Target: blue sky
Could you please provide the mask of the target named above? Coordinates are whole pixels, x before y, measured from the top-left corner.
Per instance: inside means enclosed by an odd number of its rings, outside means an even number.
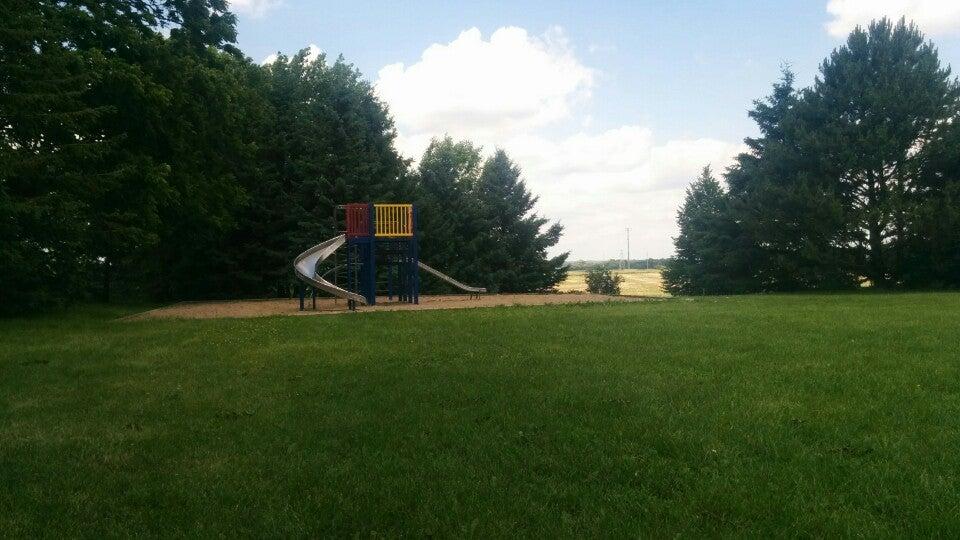
[[[752,100],[766,94],[784,62],[790,62],[802,86],[811,83],[820,62],[842,39],[849,27],[879,15],[908,15],[938,44],[944,63],[960,64],[960,2],[933,0],[863,0],[628,2],[436,2],[311,2],[292,0],[238,0],[233,3],[239,18],[239,46],[257,62],[278,51],[291,53],[312,43],[332,58],[341,53],[375,85],[397,119],[401,151],[415,159],[430,137],[446,133],[480,142],[488,150],[502,146],[522,165],[530,188],[541,196],[538,211],[566,225],[565,239],[557,249],[570,250],[573,258],[616,258],[624,248],[624,227],[631,227],[633,256],[669,256],[676,210],[685,186],[705,163],[724,168],[739,149],[740,141],[756,131],[745,114]]]

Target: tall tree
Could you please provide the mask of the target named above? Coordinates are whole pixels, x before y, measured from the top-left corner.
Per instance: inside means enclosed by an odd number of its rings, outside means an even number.
[[[678,213],[679,235],[674,239],[675,255],[666,266],[663,275],[666,290],[675,295],[719,294],[743,292],[742,285],[730,277],[734,274],[731,270],[737,263],[737,253],[729,248],[738,234],[736,223],[730,218],[728,197],[708,166],[703,169],[700,175],[687,190],[686,198]]]
[[[2,243],[9,247],[1,270],[6,293],[20,297],[3,303],[5,307],[30,306],[31,302],[81,297],[89,290],[88,269],[96,267],[111,268],[113,253],[132,250],[154,237],[158,225],[153,203],[162,191],[162,168],[145,158],[125,150],[126,134],[114,129],[124,116],[123,106],[130,95],[149,100],[157,97],[154,86],[141,80],[138,69],[124,58],[141,54],[155,33],[150,29],[161,9],[152,2],[28,2],[17,0],[4,4],[0,27],[0,159],[3,173],[0,184],[6,206],[3,231],[11,236]],[[103,273],[104,293],[108,292],[109,274]]]
[[[421,256],[424,261],[466,282],[482,278],[482,269],[476,266],[482,252],[482,234],[484,225],[474,193],[482,168],[481,148],[467,141],[454,141],[450,136],[431,141],[419,163],[414,180],[416,187],[416,201],[419,207],[420,245]],[[446,291],[444,284],[427,282],[427,286]]]
[[[483,267],[482,281],[487,288],[495,292],[522,292],[547,290],[552,288],[565,278],[567,252],[549,258],[546,251],[557,244],[562,233],[562,226],[557,223],[548,225],[549,221],[537,215],[533,210],[538,199],[530,193],[521,177],[521,170],[503,150],[497,150],[494,155],[485,161],[474,190],[485,227],[481,234],[485,241],[480,255]]]
[[[738,156],[735,165],[724,174],[729,187],[728,211],[731,219],[737,223],[739,231],[731,246],[739,264],[731,266],[729,279],[740,283],[739,289],[757,291],[789,291],[809,289],[851,287],[855,282],[849,271],[846,229],[836,183],[808,173],[813,155],[802,151],[800,145],[805,135],[796,113],[802,99],[793,86],[794,74],[785,67],[780,81],[774,85],[772,95],[756,101],[749,115],[757,124],[761,136],[744,140],[750,150]]]
[[[805,132],[800,151],[817,157],[810,174],[837,182],[859,263],[858,271],[877,287],[901,283],[905,262],[905,239],[909,234],[911,201],[918,195],[918,152],[935,140],[941,130],[957,117],[960,89],[947,68],[941,65],[936,48],[928,42],[916,27],[902,20],[896,24],[884,18],[852,32],[845,45],[835,50],[823,64],[812,89],[806,93],[801,113]]]
[[[123,59],[138,71],[141,84],[156,88],[157,99],[148,103],[142,99],[113,100],[123,107],[113,127],[124,135],[125,150],[162,167],[167,192],[156,208],[161,225],[156,242],[147,249],[140,249],[142,270],[127,272],[128,280],[145,280],[147,292],[159,298],[195,298],[223,296],[233,288],[228,276],[223,240],[236,226],[236,215],[246,198],[245,186],[256,173],[253,163],[255,146],[249,122],[260,114],[249,105],[256,102],[249,82],[251,68],[231,43],[235,40],[235,17],[227,11],[224,0],[165,1],[164,19],[171,26],[168,40],[155,31],[141,55]],[[106,91],[104,99],[113,99]]]
[[[336,233],[335,206],[346,202],[408,200],[413,196],[407,185],[405,160],[394,150],[395,129],[386,109],[357,70],[340,58],[330,65],[323,54],[313,60],[308,59],[308,50],[304,49],[292,57],[281,55],[265,69],[264,91],[269,103],[269,117],[262,121],[258,147],[259,176],[249,187],[250,198],[240,214],[240,225],[234,236],[234,254],[231,274],[237,277],[233,294],[245,295],[285,294],[293,284],[289,263],[298,252]]]
[[[936,50],[913,25],[884,19],[858,29],[823,64],[813,87],[797,93],[788,70],[767,99],[757,102],[750,115],[757,123],[762,136],[746,140],[749,149],[725,175],[729,188],[724,212],[727,221],[718,222],[714,240],[736,255],[741,264],[723,266],[728,290],[794,290],[850,288],[865,280],[876,286],[943,286],[954,282],[955,200],[951,157],[959,147],[951,134],[958,122],[960,87],[939,61]]]
[[[903,240],[905,259],[903,270],[903,280],[905,285],[912,288],[960,288],[960,122],[954,121],[943,129],[937,139],[920,151],[917,158],[919,163],[917,186],[908,215],[907,235]]]
[[[558,223],[547,226],[549,221],[532,212],[537,199],[526,189],[519,169],[502,150],[484,161],[481,148],[467,141],[454,141],[450,136],[433,140],[421,159],[415,175],[417,202],[420,207],[421,251],[423,259],[463,281],[478,284],[493,291],[516,292],[549,289],[564,278],[567,253],[549,257],[546,251],[558,242],[563,229]],[[444,284],[427,281],[427,289],[441,291],[448,290]]]
[[[530,240],[524,260],[536,260],[560,233],[558,226],[534,233],[544,222],[528,212],[532,201],[519,179],[491,174],[487,192],[513,193],[514,213],[481,209],[479,185],[482,160],[475,146],[438,140],[414,172],[394,148],[394,123],[368,82],[346,61],[308,60],[305,51],[261,68],[236,49],[236,20],[224,0],[36,0],[11,0],[0,7],[0,309],[29,308],[99,292],[104,298],[135,293],[161,299],[283,294],[290,286],[289,260],[300,250],[335,233],[334,206],[342,202],[416,200],[430,207],[424,214],[424,245],[462,276],[481,275],[483,233],[489,221]],[[532,266],[510,278],[512,288],[540,288],[556,278],[534,277]],[[563,261],[544,262],[544,276]]]

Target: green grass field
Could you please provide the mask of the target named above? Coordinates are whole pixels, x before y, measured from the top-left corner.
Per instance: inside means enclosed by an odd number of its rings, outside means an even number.
[[[115,322],[119,310],[89,308],[60,316],[0,321],[0,536],[114,536],[141,535],[239,536],[670,536],[958,536],[960,528],[960,294],[769,296],[657,300],[643,303],[408,312],[231,320]]]

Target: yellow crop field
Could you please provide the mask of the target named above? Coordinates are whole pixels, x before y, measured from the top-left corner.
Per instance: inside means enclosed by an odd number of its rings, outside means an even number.
[[[622,276],[624,280],[621,284],[621,294],[627,295],[650,296],[670,296],[662,290],[662,281],[660,269],[631,269],[629,270],[613,270],[613,274]],[[569,271],[566,279],[558,285],[557,289],[561,292],[583,291],[587,290],[585,279],[587,271]]]

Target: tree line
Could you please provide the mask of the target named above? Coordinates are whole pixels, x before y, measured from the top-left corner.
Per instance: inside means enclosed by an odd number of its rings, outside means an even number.
[[[473,143],[445,138],[434,141],[416,166],[395,151],[396,130],[388,110],[359,72],[342,57],[308,59],[306,50],[261,67],[236,49],[236,21],[225,0],[9,0],[0,11],[0,312],[28,311],[73,300],[127,298],[165,300],[290,295],[293,280],[290,263],[301,250],[336,234],[335,205],[351,201],[414,202],[420,205],[423,259],[465,281],[479,283],[494,291],[547,290],[564,277],[566,254],[549,258],[546,251],[558,242],[563,228],[533,213],[535,199],[526,188],[517,165],[501,150],[487,159]]]
[[[678,217],[680,233],[675,239],[676,254],[665,270],[666,289],[675,294],[717,294],[774,291],[841,290],[865,286],[911,289],[960,287],[960,84],[940,61],[936,47],[912,24],[883,19],[852,31],[845,43],[824,60],[811,88],[796,89],[793,73],[787,68],[769,96],[756,102],[749,114],[759,128],[760,136],[744,140],[748,148],[722,176],[723,184],[708,166],[690,187]]]
[[[653,269],[660,269],[666,266],[671,259],[669,258],[644,258],[640,259],[630,259],[629,261],[622,259],[592,260],[577,260],[569,261],[568,265],[568,269],[572,271],[589,270],[599,267],[614,269],[638,269],[642,270]]]

